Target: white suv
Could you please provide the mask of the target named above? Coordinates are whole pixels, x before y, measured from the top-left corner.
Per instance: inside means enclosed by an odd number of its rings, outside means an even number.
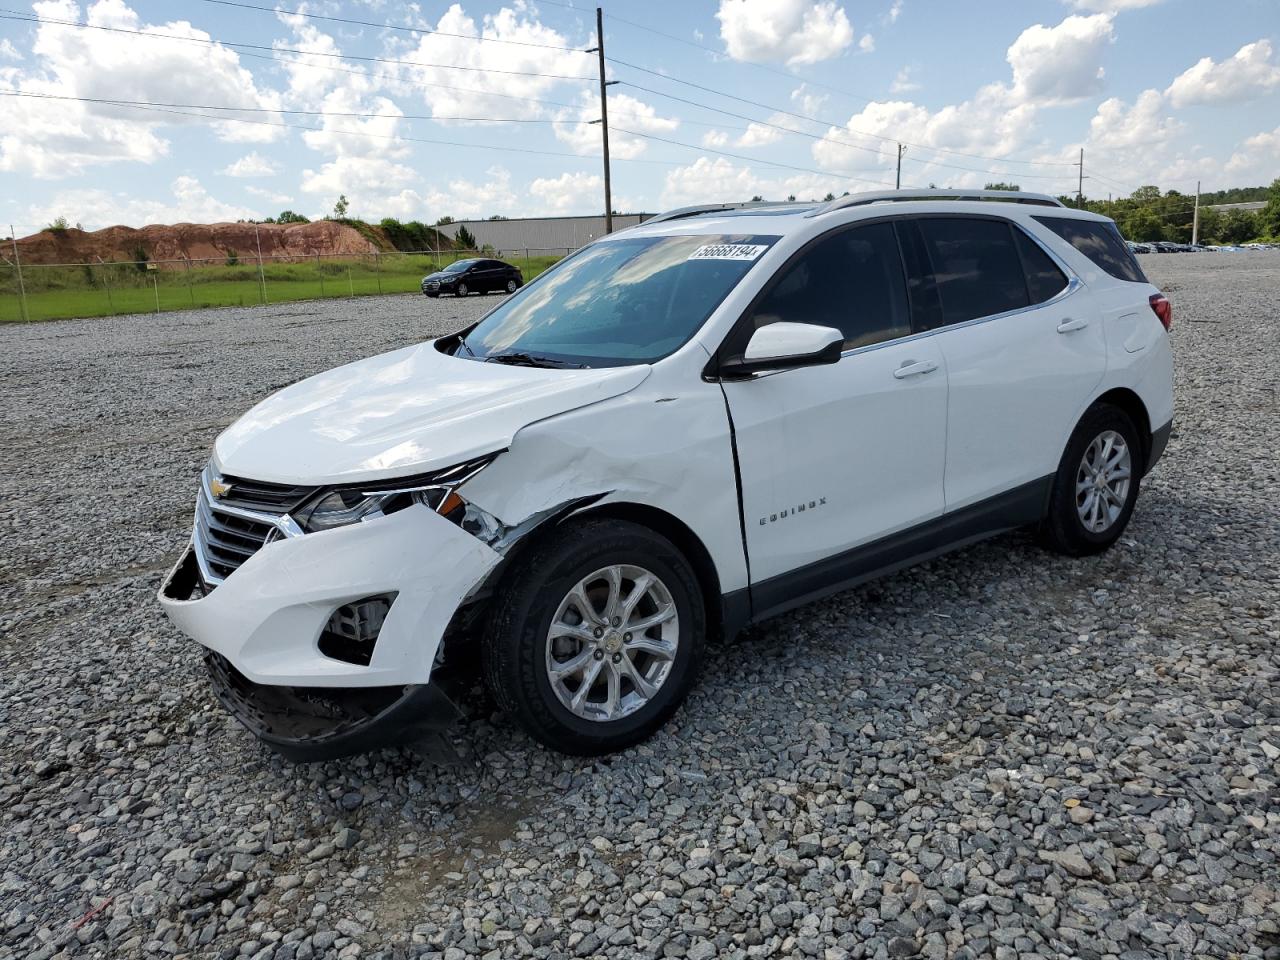
[[[1016,527],[1036,526],[1048,547],[1075,556],[1106,549],[1128,524],[1142,477],[1163,453],[1173,418],[1170,303],[1148,282],[1111,221],[1033,194],[898,191],[813,204],[725,205],[677,210],[590,244],[502,302],[463,332],[334,369],[273,394],[220,435],[201,482],[192,541],[159,593],[169,617],[204,647],[219,698],[255,733],[289,757],[322,758],[425,737],[456,717],[452,682],[478,660],[493,698],[540,742],[577,755],[617,750],[648,736],[675,711],[695,681],[706,641],[881,574]]]

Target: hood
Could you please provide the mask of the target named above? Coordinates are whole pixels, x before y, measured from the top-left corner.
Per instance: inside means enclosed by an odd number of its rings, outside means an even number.
[[[579,370],[524,367],[462,359],[443,354],[428,342],[340,367],[291,385],[262,401],[218,437],[214,448],[218,467],[229,475],[275,483],[318,485],[380,480],[440,469],[508,447],[517,432],[528,424],[626,393],[645,381],[650,367],[640,366]]]
[[[441,281],[455,279],[463,274],[459,272],[451,273],[444,271],[437,271],[427,275],[423,280],[432,280]]]

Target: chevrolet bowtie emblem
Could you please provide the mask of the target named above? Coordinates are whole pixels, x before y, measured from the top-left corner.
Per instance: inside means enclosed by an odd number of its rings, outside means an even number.
[[[215,498],[221,498],[225,496],[230,492],[232,485],[226,482],[220,477],[214,477],[210,479],[210,490]]]

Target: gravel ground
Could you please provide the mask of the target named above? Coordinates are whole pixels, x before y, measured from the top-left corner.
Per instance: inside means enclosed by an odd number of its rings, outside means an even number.
[[[402,752],[296,767],[263,750],[214,703],[193,646],[165,621],[152,595],[187,534],[196,477],[217,431],[257,399],[300,376],[448,330],[487,304],[403,297],[0,328],[4,400],[0,516],[0,957],[474,957],[1053,957],[1280,957],[1280,573],[1280,397],[1280,256],[1145,257],[1175,304],[1178,422],[1167,456],[1147,484],[1129,533],[1106,556],[1073,562],[1041,553],[1026,535],[1010,535],[797,611],[713,652],[689,705],[650,743],[605,761],[567,760],[536,747],[500,716],[479,716],[459,732],[473,753],[443,767]]]

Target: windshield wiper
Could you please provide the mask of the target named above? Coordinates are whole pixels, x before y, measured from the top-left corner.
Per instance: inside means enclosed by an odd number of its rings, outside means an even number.
[[[587,369],[585,364],[575,362],[558,360],[553,358],[534,355],[522,352],[509,352],[487,356],[485,361],[512,365],[537,367]]]

